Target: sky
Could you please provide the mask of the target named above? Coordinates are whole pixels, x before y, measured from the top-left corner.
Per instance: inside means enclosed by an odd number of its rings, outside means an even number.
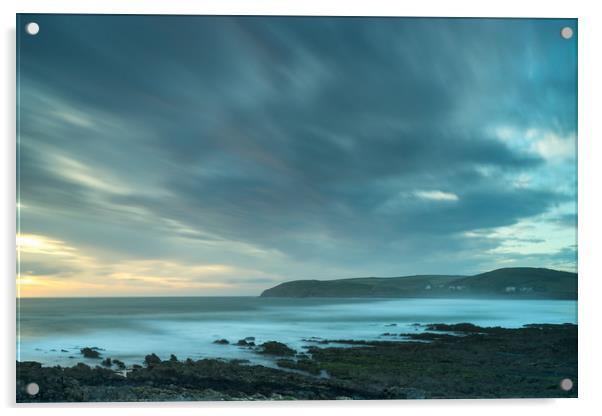
[[[35,37],[18,30],[18,246],[20,296],[100,296],[257,295],[264,289],[288,280],[427,274],[473,274],[503,267],[533,266],[576,271],[577,179],[577,20],[531,19],[456,19],[281,17],[20,15],[19,28],[31,20],[39,23],[40,31]],[[559,35],[562,27],[571,26],[576,36],[567,40]]]

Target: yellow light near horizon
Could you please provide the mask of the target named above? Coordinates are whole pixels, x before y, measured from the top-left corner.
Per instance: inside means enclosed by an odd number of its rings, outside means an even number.
[[[209,263],[187,263],[174,259],[128,259],[117,262],[96,253],[88,247],[82,249],[69,241],[54,237],[40,234],[20,233],[15,237],[21,264],[17,278],[17,297],[89,296],[154,295],[178,295],[187,294],[193,291],[200,294],[235,288],[236,284],[227,281],[223,277],[229,275],[258,274],[255,270],[240,269],[229,264]],[[47,269],[57,270],[51,274],[45,274]]]
[[[16,235],[16,243],[18,248],[27,247],[36,248],[43,247],[44,243],[38,236],[29,234]]]
[[[23,253],[40,254],[67,257],[72,256],[76,253],[76,249],[67,245],[63,241],[50,238],[45,236],[33,234],[18,234],[16,237],[17,250]]]

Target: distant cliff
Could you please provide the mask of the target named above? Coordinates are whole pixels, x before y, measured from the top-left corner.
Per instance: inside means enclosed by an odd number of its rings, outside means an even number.
[[[566,299],[577,299],[577,274],[573,273],[542,268],[525,268],[505,268],[470,276],[446,275],[424,275],[384,278],[372,277],[329,280],[298,280],[283,283],[262,292],[261,297],[386,297],[390,298],[419,297],[494,297],[517,298]]]

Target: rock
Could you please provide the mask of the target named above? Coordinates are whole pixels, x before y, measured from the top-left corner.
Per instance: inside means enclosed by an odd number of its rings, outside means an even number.
[[[286,359],[279,359],[276,363],[279,367],[297,370],[307,372],[314,375],[320,375],[320,369],[315,362],[305,359],[301,359],[297,361],[288,358]]]
[[[260,353],[265,354],[272,355],[287,356],[291,356],[296,354],[296,350],[292,349],[285,344],[275,341],[269,341],[261,344],[261,348]]]
[[[106,367],[111,367],[113,363],[112,362],[111,358],[108,357],[104,360],[103,360],[101,364]]]
[[[215,344],[220,344],[224,345],[229,344],[229,341],[226,339],[219,339],[212,342]]]
[[[117,359],[113,359],[113,363],[118,369],[122,370],[126,368],[125,363]]]
[[[97,350],[97,348],[93,348],[85,347],[80,350],[80,351],[82,355],[86,358],[100,359],[100,354]]]
[[[144,364],[145,362],[146,366],[151,367],[157,364],[161,364],[161,360],[156,354],[152,353],[150,354],[145,356]]]
[[[249,347],[251,346],[255,346],[255,342],[251,341],[247,341],[247,338],[239,340],[236,344],[238,346],[245,346]]]
[[[154,354],[149,355],[158,363],[145,367],[136,364],[126,377],[118,370],[120,360],[110,359],[115,367],[91,366],[80,363],[71,367],[46,366],[33,362],[17,362],[16,402],[75,402],[219,400],[326,400],[350,398],[359,400],[382,399],[560,397],[578,397],[577,360],[577,325],[541,325],[516,329],[478,328],[462,327],[471,331],[461,336],[433,332],[427,336],[437,337],[429,342],[395,342],[390,339],[377,341],[344,341],[352,346],[321,348],[317,345],[311,346],[309,358],[282,355],[273,357],[276,368],[219,359],[204,359],[173,362],[169,360],[162,361]],[[256,351],[280,349],[292,350],[287,345],[273,341],[257,347]],[[558,374],[574,381],[573,389],[567,392],[559,388]],[[25,387],[33,381],[39,384],[40,390],[36,396],[27,395]],[[421,334],[413,333],[407,336],[412,340],[420,340]]]
[[[457,324],[433,324],[427,325],[426,329],[434,331],[443,331],[464,332],[468,332],[473,333],[478,332],[482,332],[483,328],[470,323],[459,323]]]
[[[169,361],[172,362],[178,362],[178,361],[177,357],[173,354],[171,354],[170,357]]]
[[[68,350],[62,349],[61,348],[61,352],[68,352]]]
[[[386,397],[393,399],[408,399],[413,400],[426,399],[427,397],[426,393],[424,390],[413,388],[404,388],[395,386],[387,388],[383,391]]]
[[[229,361],[229,362],[233,364],[245,364],[250,363],[250,360],[246,359],[233,359]]]

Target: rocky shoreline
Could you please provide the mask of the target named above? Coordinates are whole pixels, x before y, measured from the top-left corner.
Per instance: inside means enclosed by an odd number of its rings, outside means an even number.
[[[17,362],[17,402],[144,401],[299,400],[370,399],[487,398],[566,397],[577,397],[577,326],[572,324],[554,325],[530,325],[516,329],[478,327],[471,324],[431,324],[419,333],[385,332],[386,341],[343,340],[318,340],[304,351],[297,351],[277,341],[270,341],[256,346],[250,337],[235,344],[274,358],[278,368],[253,365],[243,360],[193,359],[180,360],[173,355],[166,361],[153,354],[147,354],[144,365],[135,365],[127,370],[121,361],[100,356],[96,347],[82,348],[82,354],[100,359],[96,368],[80,363],[71,367],[45,367],[36,362]],[[39,385],[39,392],[33,396],[27,393],[27,385],[34,382]],[[572,379],[572,389],[565,391],[559,387],[562,379]]]

